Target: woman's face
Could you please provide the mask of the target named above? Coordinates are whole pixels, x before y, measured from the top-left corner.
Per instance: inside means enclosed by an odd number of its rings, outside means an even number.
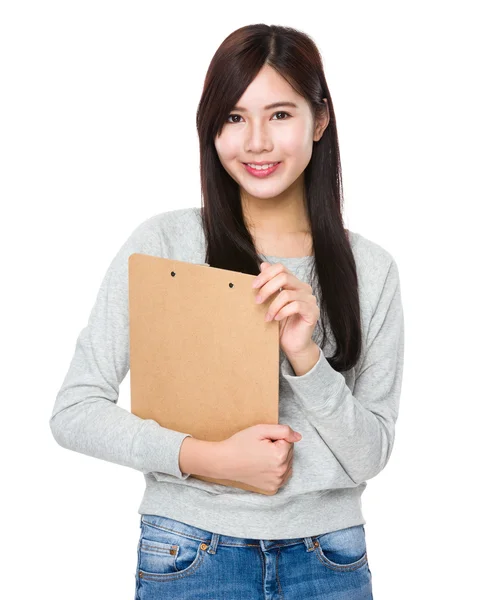
[[[286,191],[303,173],[311,158],[314,142],[319,140],[327,124],[327,119],[314,125],[313,117],[309,104],[271,67],[266,64],[245,91],[228,117],[219,136],[215,140],[215,147],[220,160],[225,170],[239,185],[245,196],[257,198],[273,198]],[[248,172],[244,163],[263,162],[268,163],[280,162],[276,170],[265,177],[257,177]],[[295,106],[264,107],[277,102],[292,102]]]

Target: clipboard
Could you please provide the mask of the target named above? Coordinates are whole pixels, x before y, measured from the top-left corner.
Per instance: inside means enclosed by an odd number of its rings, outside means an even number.
[[[260,304],[255,303],[254,275],[178,260],[138,253],[133,253],[128,260],[131,412],[143,419],[153,419],[165,428],[189,433],[197,439],[209,441],[222,441],[241,430],[260,423],[279,424],[279,322],[264,322],[264,316],[275,295]],[[197,479],[269,495],[273,493],[240,482],[190,474]]]

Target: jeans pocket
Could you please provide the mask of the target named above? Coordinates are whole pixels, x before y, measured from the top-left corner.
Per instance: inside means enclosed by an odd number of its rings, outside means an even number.
[[[158,525],[155,520],[151,521],[150,515],[143,515],[141,522],[141,530],[138,548],[138,577],[148,580],[177,579],[189,575],[201,566],[205,556],[206,545],[195,539],[173,532]]]
[[[316,547],[316,554],[323,565],[330,569],[337,571],[352,571],[361,567],[367,563],[367,552],[364,525],[358,525],[320,535],[314,539],[319,543]]]

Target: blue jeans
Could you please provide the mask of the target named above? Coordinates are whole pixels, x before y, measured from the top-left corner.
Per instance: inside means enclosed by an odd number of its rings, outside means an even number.
[[[358,525],[312,537],[274,540],[262,540],[221,535],[165,517],[143,514],[140,519],[141,530],[138,551],[135,600],[151,600],[169,598],[173,600],[303,600],[307,598],[320,598],[328,600],[372,600],[372,576],[368,565],[364,525]]]

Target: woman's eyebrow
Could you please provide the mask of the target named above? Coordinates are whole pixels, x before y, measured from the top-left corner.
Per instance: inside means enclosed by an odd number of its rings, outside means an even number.
[[[264,110],[268,110],[279,107],[289,107],[298,108],[298,107],[295,103],[288,101],[285,101],[281,102],[276,102],[268,105],[264,107]],[[233,110],[236,110],[242,112],[247,112],[247,109],[242,107],[236,106],[235,106]]]

